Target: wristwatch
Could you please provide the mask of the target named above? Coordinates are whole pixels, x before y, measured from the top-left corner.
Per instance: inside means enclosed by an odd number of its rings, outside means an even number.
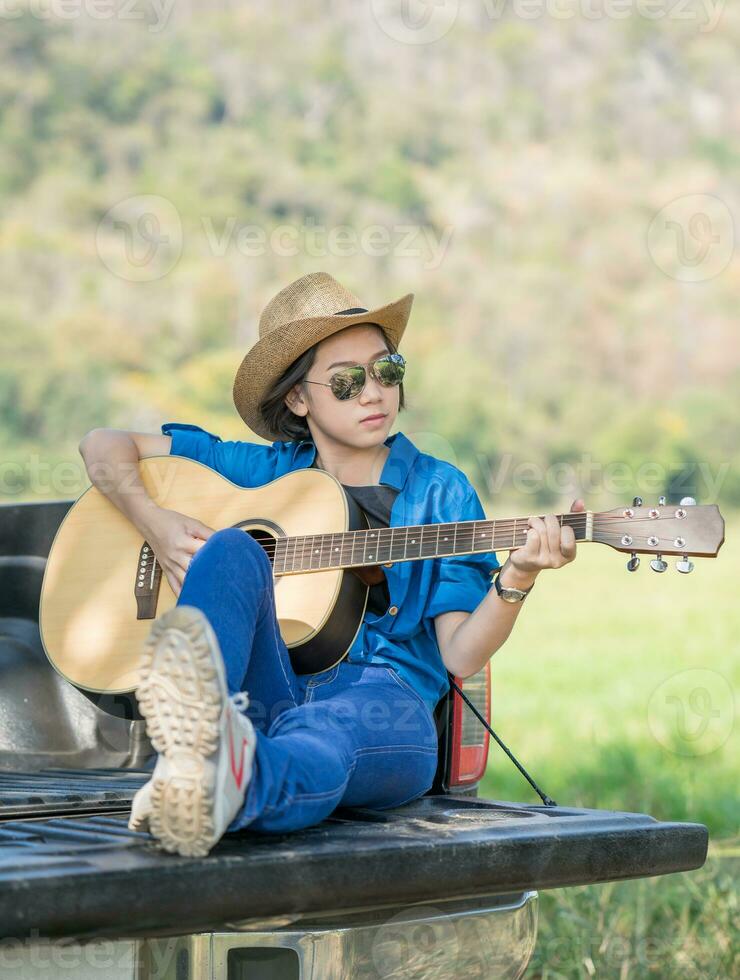
[[[533,587],[532,585],[527,590],[522,590],[515,588],[509,588],[503,587],[499,580],[501,569],[497,569],[493,578],[494,583],[498,596],[507,602],[513,603],[518,602],[522,602],[526,597]]]

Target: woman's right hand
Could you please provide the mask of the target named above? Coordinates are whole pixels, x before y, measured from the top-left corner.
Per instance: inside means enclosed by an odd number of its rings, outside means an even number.
[[[179,596],[191,559],[215,531],[196,519],[176,511],[158,507],[154,514],[149,517],[144,535],[152,549],[175,596]]]

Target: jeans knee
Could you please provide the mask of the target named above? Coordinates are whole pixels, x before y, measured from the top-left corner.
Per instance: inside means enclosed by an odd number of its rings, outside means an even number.
[[[209,538],[204,547],[211,551],[218,550],[223,553],[219,558],[237,562],[239,568],[243,568],[245,561],[250,560],[258,565],[262,564],[263,568],[271,574],[271,563],[263,547],[248,533],[236,527],[228,527],[217,531]]]

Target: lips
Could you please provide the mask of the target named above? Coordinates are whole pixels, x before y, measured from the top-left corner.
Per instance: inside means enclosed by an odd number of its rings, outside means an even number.
[[[378,419],[384,418],[386,416],[383,414],[376,414],[369,416],[362,419],[361,422]]]

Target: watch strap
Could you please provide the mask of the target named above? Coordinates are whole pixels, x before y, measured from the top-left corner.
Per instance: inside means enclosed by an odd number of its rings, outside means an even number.
[[[527,589],[519,589],[515,587],[506,587],[499,581],[502,568],[502,566],[494,571],[493,576],[493,581],[498,595],[501,596],[502,592],[506,591],[510,593],[518,593],[522,598],[518,601],[523,601],[525,597],[529,594],[534,586],[534,584]]]

